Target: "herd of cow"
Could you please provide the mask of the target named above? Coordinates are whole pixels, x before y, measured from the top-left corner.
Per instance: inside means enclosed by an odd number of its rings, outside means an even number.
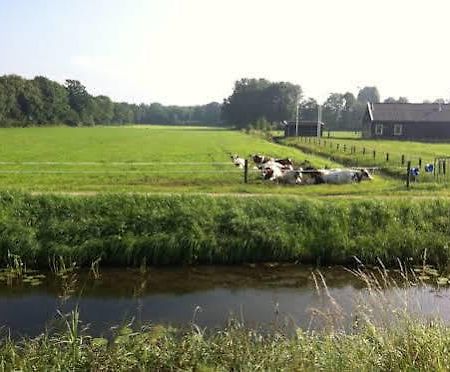
[[[372,180],[373,178],[366,169],[318,169],[312,166],[306,161],[299,166],[295,166],[292,160],[288,158],[280,159],[269,157],[262,155],[256,154],[251,156],[255,168],[261,171],[262,180],[268,180],[282,184],[288,184],[307,185],[327,183],[330,184],[343,184],[357,182],[364,180]],[[233,154],[231,158],[235,167],[244,168],[245,164],[245,159]]]

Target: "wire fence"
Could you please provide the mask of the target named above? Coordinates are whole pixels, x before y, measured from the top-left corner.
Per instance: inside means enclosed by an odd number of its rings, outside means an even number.
[[[298,137],[297,144],[299,148],[317,153],[321,155],[328,156],[349,166],[372,168],[376,167],[380,170],[394,176],[400,176],[408,182],[408,178],[413,182],[432,182],[445,183],[450,182],[450,157],[444,156],[431,157],[431,156],[424,157],[421,155],[404,153],[392,151],[382,151],[376,148],[364,145],[357,146],[357,145],[339,142],[339,139],[306,137]]]
[[[128,175],[147,175],[160,176],[161,178],[179,175],[205,176],[218,175],[233,175],[227,181],[250,183],[261,179],[261,171],[251,166],[250,161],[245,158],[245,164],[241,169],[231,162],[175,162],[171,161],[153,162],[122,162],[82,161],[78,162],[62,161],[0,161],[0,175],[81,175],[102,176],[109,175],[113,176]],[[400,176],[406,180],[407,186],[413,182],[423,181],[450,182],[450,157],[435,158],[431,163],[424,163],[421,157],[415,157],[417,164],[413,163],[412,157],[405,154],[385,153],[364,146],[358,147],[327,140],[307,137],[299,137],[300,148],[307,144],[307,148],[323,155],[330,155],[339,161],[345,160],[346,165],[352,167],[364,167],[373,173],[380,172],[387,172],[393,175]],[[332,148],[332,152],[324,150]],[[422,176],[423,172],[427,176]]]
[[[91,176],[112,176],[117,177],[130,175],[143,176],[152,176],[155,180],[175,177],[179,175],[183,178],[199,179],[206,180],[209,178],[220,179],[220,177],[226,175],[223,181],[234,182],[247,182],[251,179],[256,179],[256,177],[249,177],[249,173],[254,173],[252,169],[249,169],[247,162],[244,168],[237,167],[231,162],[176,162],[172,161],[150,162],[122,162],[114,161],[110,162],[104,161],[80,161],[76,162],[66,161],[0,161],[0,175],[33,176],[57,175],[78,176],[86,175]]]

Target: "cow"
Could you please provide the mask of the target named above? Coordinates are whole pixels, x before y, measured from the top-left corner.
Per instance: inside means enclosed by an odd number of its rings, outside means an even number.
[[[258,169],[262,169],[264,166],[264,164],[270,161],[272,161],[275,159],[266,156],[257,154],[252,154],[251,157],[257,168]]]
[[[289,167],[289,166],[293,167],[293,161],[289,158],[285,158],[281,159],[274,159],[274,161],[284,166],[285,167]]]
[[[291,159],[287,158],[277,159],[258,154],[254,154],[250,156],[258,169],[263,169],[266,164],[270,162],[274,162],[278,163],[282,166],[285,171],[289,170],[293,170],[293,162]]]
[[[235,166],[241,169],[244,168],[245,164],[245,159],[239,157],[239,156],[235,154],[231,156],[232,161]]]
[[[262,169],[262,177],[264,180],[268,180],[276,182],[282,184],[301,184],[302,182],[301,169],[297,170],[290,169],[286,169],[283,165],[275,161],[267,161]]]
[[[289,170],[285,172],[279,177],[278,177],[275,181],[281,184],[294,184],[298,185],[303,183],[302,176],[302,170],[300,169],[298,170]]]
[[[307,185],[318,184],[324,183],[324,182],[321,176],[322,176],[321,170],[319,170],[311,166],[306,166],[308,167],[303,168],[301,172],[302,174],[302,180],[303,184]]]
[[[317,183],[339,184],[343,184],[355,182],[360,182],[365,179],[372,180],[373,178],[366,169],[353,170],[349,169],[331,169],[329,170],[318,170],[318,174],[315,176]]]
[[[283,176],[283,171],[281,165],[272,161],[268,161],[270,162],[267,162],[263,165],[261,175],[262,173],[262,178],[265,180],[269,180],[273,181]]]

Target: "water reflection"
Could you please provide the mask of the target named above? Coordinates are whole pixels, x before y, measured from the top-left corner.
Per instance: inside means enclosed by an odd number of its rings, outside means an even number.
[[[311,274],[314,269],[306,266],[292,265],[253,265],[236,267],[149,268],[144,272],[133,270],[102,269],[100,280],[96,280],[87,272],[78,273],[75,291],[66,302],[62,298],[60,279],[50,274],[46,275],[41,286],[34,287],[24,283],[0,286],[0,326],[11,329],[13,335],[36,335],[46,327],[55,327],[53,320],[61,318],[58,312],[66,313],[78,305],[83,323],[95,334],[105,334],[111,326],[126,323],[133,319],[136,324],[161,323],[183,326],[193,321],[200,326],[209,328],[224,327],[231,315],[248,326],[269,328],[287,323],[305,328],[323,327],[323,316],[328,313],[335,314],[337,309],[323,289],[319,294]],[[342,308],[343,318],[339,321],[349,324],[352,319],[356,304],[370,303],[364,283],[342,268],[329,268],[320,270],[326,279],[329,294]],[[390,288],[383,291],[390,304],[396,303],[401,309],[403,298],[408,306],[426,315],[440,314],[445,320],[450,321],[450,291],[442,290],[437,293],[433,287],[411,287],[406,289],[400,288]],[[312,309],[317,309],[322,316],[311,319]],[[382,302],[373,305],[381,308],[386,305]]]

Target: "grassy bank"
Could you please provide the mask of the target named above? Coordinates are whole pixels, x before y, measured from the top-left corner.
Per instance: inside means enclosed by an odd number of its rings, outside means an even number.
[[[426,248],[430,264],[447,265],[450,258],[450,201],[437,199],[409,200],[405,199],[383,200],[316,200],[276,197],[256,198],[192,196],[152,196],[117,194],[78,197],[0,193],[0,260],[2,265],[9,264],[9,254],[19,255],[28,266],[48,267],[49,260],[58,255],[86,266],[100,257],[103,265],[139,265],[144,261],[148,264],[228,264],[267,261],[294,261],[320,263],[347,263],[355,256],[368,263],[375,263],[378,257],[388,264],[394,263],[396,259],[421,261]]]
[[[60,335],[39,337],[16,342],[3,338],[0,342],[0,370],[38,371],[59,370],[86,371],[123,371],[127,370],[152,371],[186,370],[199,371],[316,371],[407,371],[416,370],[445,371],[450,364],[450,328],[435,322],[423,322],[407,319],[392,327],[380,327],[369,323],[358,326],[358,330],[351,332],[309,333],[298,330],[296,337],[286,337],[282,333],[264,334],[236,326],[232,326],[220,331],[209,333],[194,327],[190,331],[182,332],[157,326],[133,333],[128,327],[120,330],[112,341],[101,338],[92,338],[81,332],[76,322],[68,322],[68,330]]]

